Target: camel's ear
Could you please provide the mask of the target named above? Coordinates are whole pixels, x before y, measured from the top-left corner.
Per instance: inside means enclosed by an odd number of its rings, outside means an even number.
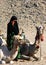
[[[39,29],[37,28],[39,27],[35,26],[36,29]]]

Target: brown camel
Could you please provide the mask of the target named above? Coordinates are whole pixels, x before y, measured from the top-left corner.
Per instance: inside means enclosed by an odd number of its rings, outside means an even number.
[[[27,58],[30,59],[27,57],[31,57],[30,56],[36,59],[37,61],[38,59],[35,55],[38,51],[39,50],[40,42],[41,41],[43,41],[43,39],[44,27],[42,26],[38,26],[40,27],[36,27],[37,32],[36,33],[35,40],[34,44],[32,44],[26,39],[22,40],[24,39],[19,39],[18,41],[20,44],[20,52],[23,57],[27,59]],[[16,37],[14,35],[14,41]]]

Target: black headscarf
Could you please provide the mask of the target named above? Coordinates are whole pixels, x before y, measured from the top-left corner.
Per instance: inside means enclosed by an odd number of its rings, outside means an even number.
[[[10,20],[10,22],[14,20],[17,20],[17,17],[16,16],[12,16]]]
[[[16,36],[19,32],[19,29],[17,21],[17,17],[16,16],[12,16],[9,23],[8,24],[8,30],[6,30],[10,33],[12,33],[12,30],[15,34]],[[13,21],[16,20],[14,26],[13,28],[11,21],[12,22]]]

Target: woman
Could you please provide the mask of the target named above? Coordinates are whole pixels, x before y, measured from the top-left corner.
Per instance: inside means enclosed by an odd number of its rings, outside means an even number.
[[[14,35],[18,35],[19,34],[19,30],[17,21],[17,17],[16,16],[12,16],[9,23],[8,22],[7,29],[7,45],[9,52],[11,50],[13,46],[13,42],[12,38]]]

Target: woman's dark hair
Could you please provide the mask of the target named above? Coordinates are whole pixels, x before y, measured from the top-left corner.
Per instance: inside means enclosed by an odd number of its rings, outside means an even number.
[[[17,20],[17,17],[16,16],[12,16],[10,20],[10,22],[14,20]]]

